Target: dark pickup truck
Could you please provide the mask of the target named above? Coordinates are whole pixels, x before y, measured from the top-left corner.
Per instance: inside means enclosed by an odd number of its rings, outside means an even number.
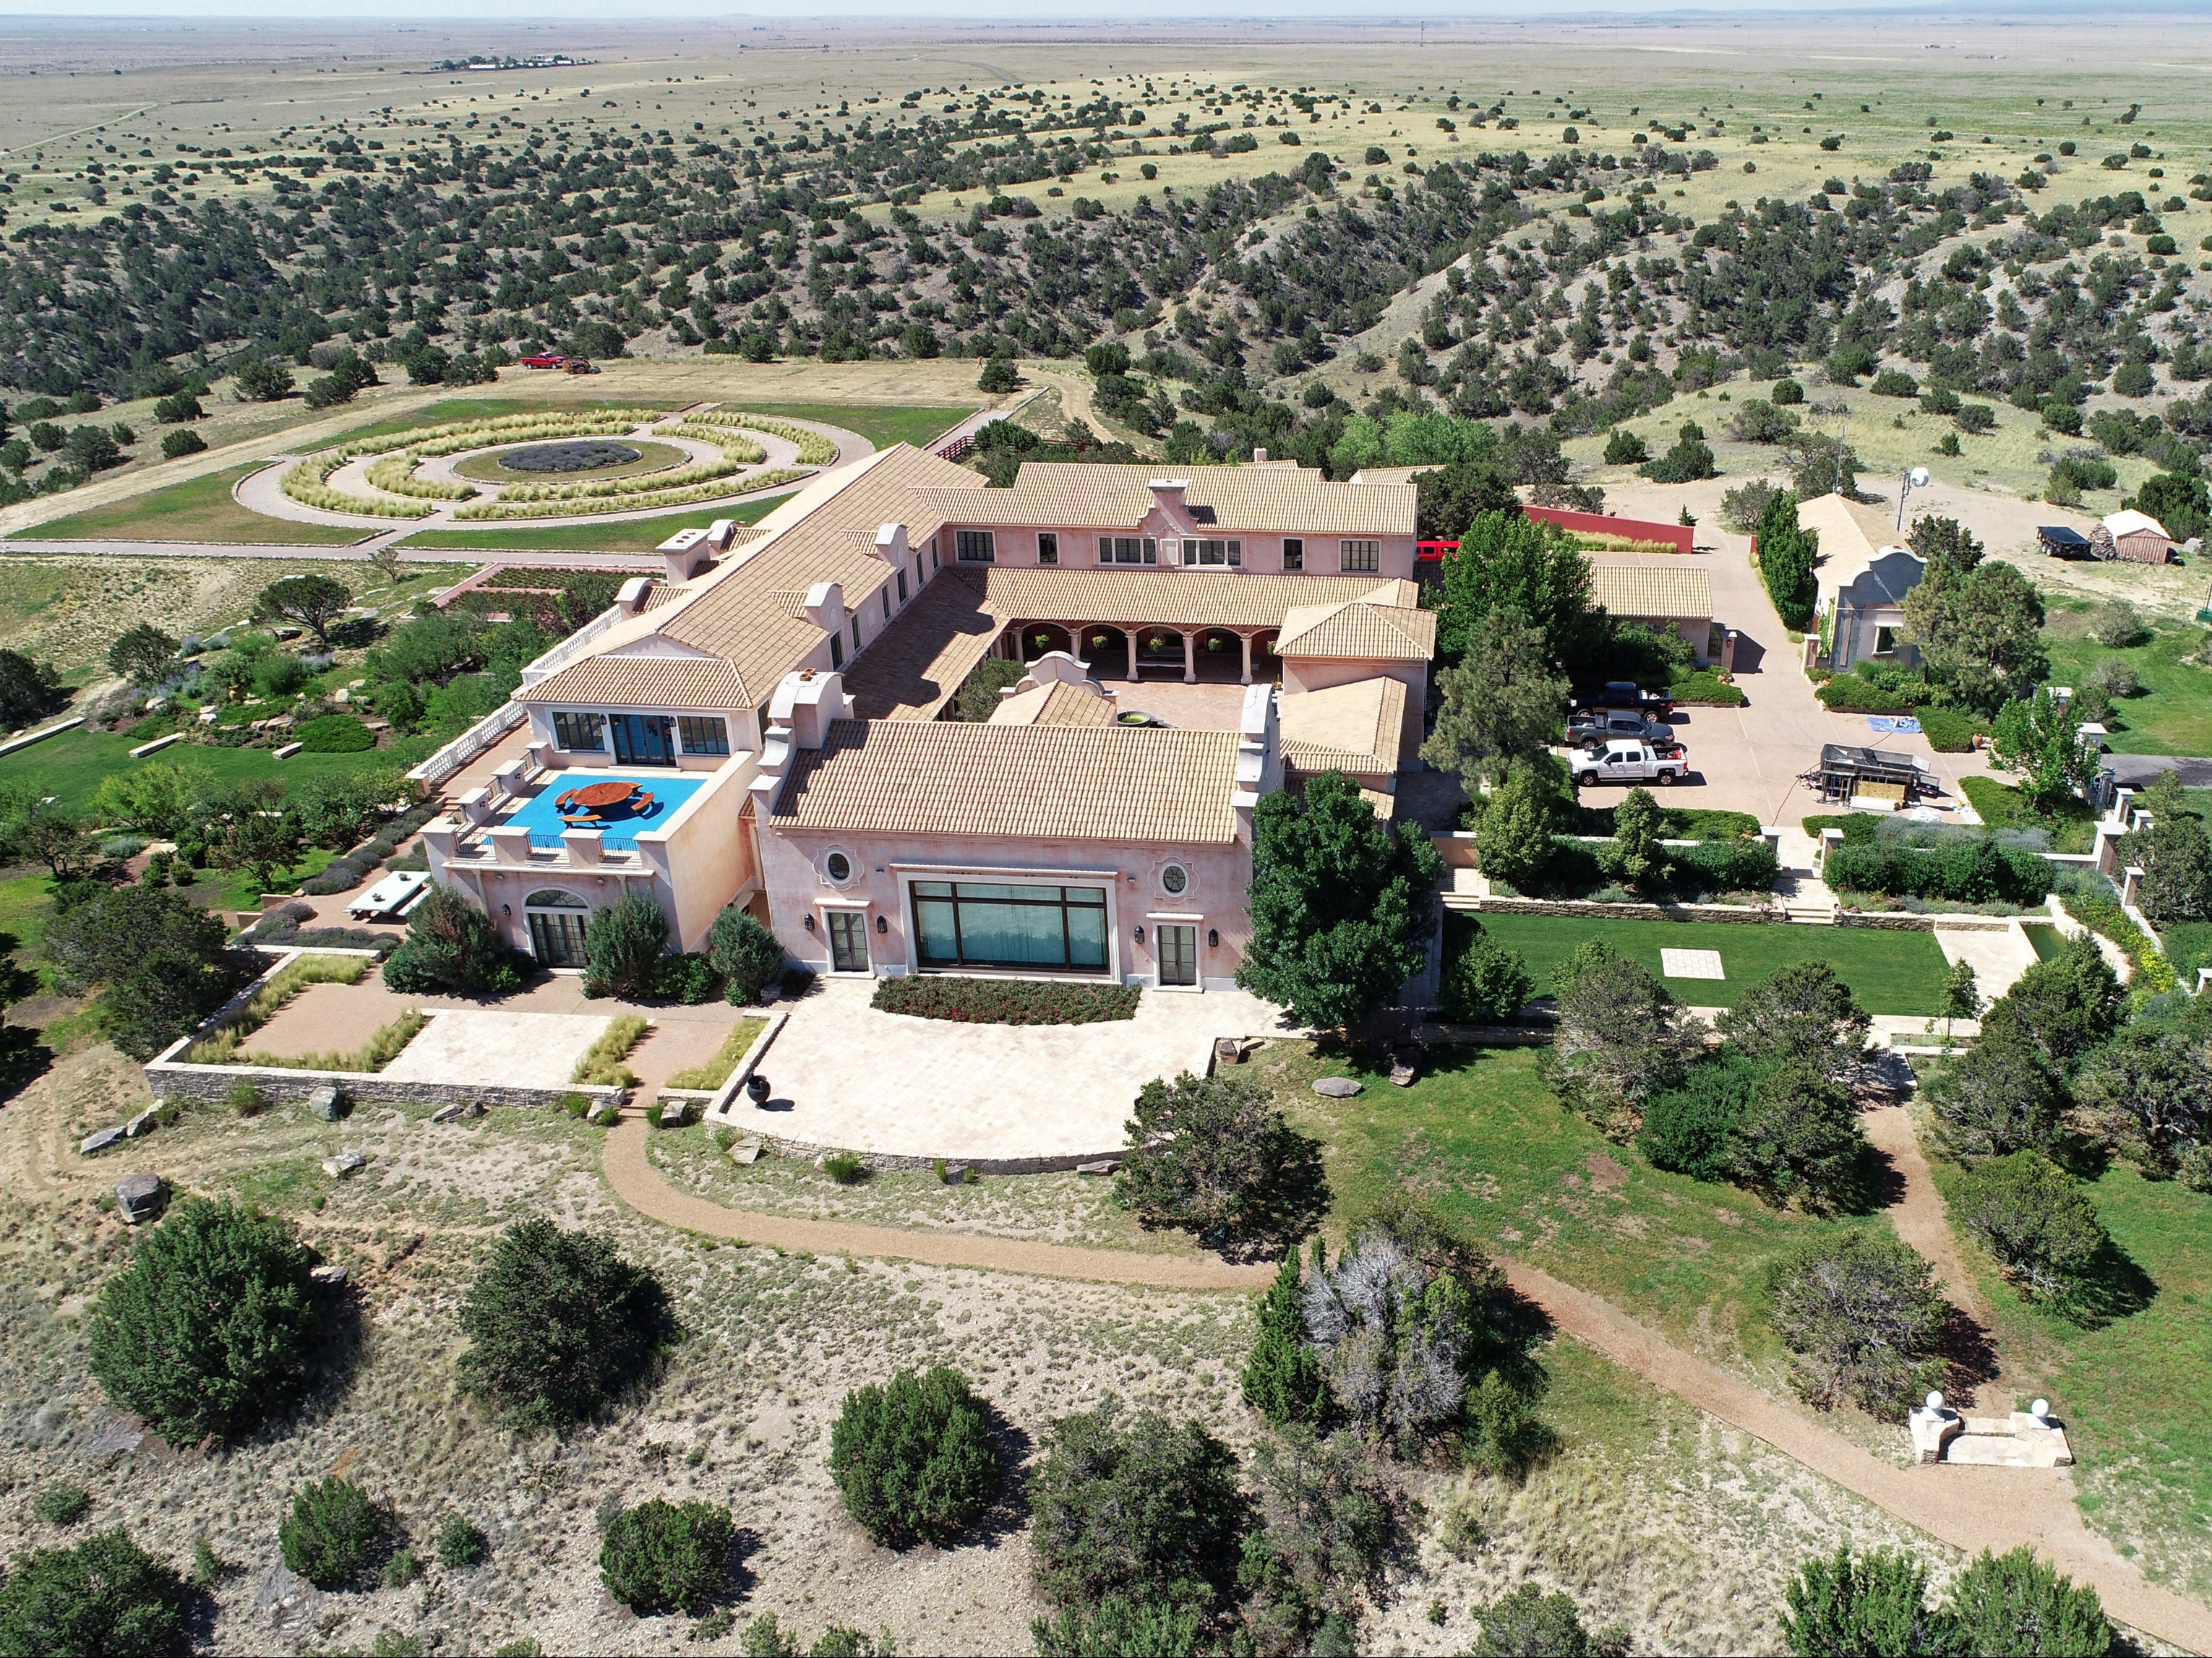
[[[1619,711],[1638,713],[1653,719],[1665,719],[1674,711],[1672,699],[1662,693],[1647,690],[1630,682],[1608,682],[1602,684],[1577,687],[1570,697],[1570,709]]]

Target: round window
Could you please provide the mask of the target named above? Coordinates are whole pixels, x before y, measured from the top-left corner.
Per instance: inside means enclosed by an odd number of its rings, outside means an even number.
[[[1171,895],[1181,895],[1188,885],[1188,878],[1186,870],[1180,865],[1170,865],[1162,872],[1161,883],[1165,891]]]
[[[825,859],[825,870],[832,882],[842,884],[849,879],[852,873],[852,866],[848,857],[843,853],[831,852]]]

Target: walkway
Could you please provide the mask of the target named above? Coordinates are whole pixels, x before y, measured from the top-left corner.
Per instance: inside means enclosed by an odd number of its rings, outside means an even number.
[[[1560,1331],[1732,1427],[1748,1433],[1949,1546],[1971,1552],[2031,1545],[2053,1566],[2095,1588],[2109,1613],[2121,1622],[2191,1652],[2212,1655],[2212,1610],[2155,1585],[2082,1522],[2065,1472],[1956,1467],[1898,1468],[1664,1339],[1609,1303],[1526,1264],[1501,1262],[1512,1289],[1545,1310]],[[651,1219],[708,1236],[819,1254],[845,1253],[1181,1291],[1255,1291],[1272,1282],[1275,1268],[920,1230],[805,1219],[731,1210],[669,1187],[647,1158],[647,1127],[633,1112],[606,1137],[604,1173],[614,1194]]]
[[[649,1218],[699,1234],[780,1248],[826,1254],[851,1254],[1059,1278],[1184,1291],[1255,1291],[1273,1281],[1278,1269],[1273,1263],[1237,1267],[1212,1257],[1196,1259],[1088,1248],[977,1236],[817,1220],[729,1209],[669,1187],[648,1160],[646,1146],[651,1131],[634,1108],[607,1134],[604,1155],[605,1176],[615,1195]]]

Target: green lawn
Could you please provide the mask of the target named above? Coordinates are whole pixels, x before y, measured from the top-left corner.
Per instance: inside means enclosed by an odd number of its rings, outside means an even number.
[[[1743,1190],[1655,1170],[1558,1104],[1539,1078],[1534,1049],[1430,1049],[1424,1074],[1408,1089],[1389,1085],[1386,1067],[1322,1058],[1310,1043],[1273,1044],[1253,1061],[1299,1127],[1324,1139],[1333,1195],[1332,1246],[1340,1242],[1360,1216],[1397,1191],[1413,1193],[1463,1219],[1476,1239],[1601,1295],[1705,1355],[1741,1365],[1778,1388],[1786,1355],[1764,1320],[1768,1264],[1807,1237],[1845,1227],[1887,1226],[1881,1218],[1833,1221],[1772,1210]],[[1348,1074],[1366,1082],[1362,1095],[1339,1102],[1311,1094],[1313,1078]]]
[[[0,758],[0,786],[18,787],[58,799],[65,811],[85,811],[104,776],[148,762],[131,760],[128,750],[138,743],[130,736],[113,733],[88,734],[80,728]],[[272,776],[296,781],[313,776],[348,774],[396,765],[398,758],[390,750],[370,750],[351,754],[300,754],[281,762],[273,759],[270,750],[178,744],[148,758],[204,765],[222,784]]]
[[[2095,814],[2082,800],[2069,799],[2051,816],[2040,815],[2030,809],[2016,786],[2000,783],[1986,776],[1971,775],[1960,779],[1960,789],[1985,825],[1993,829],[2040,829],[2049,835],[2051,852],[2081,853],[2092,849]]]
[[[2206,636],[2201,628],[2162,629],[2147,644],[2127,650],[2110,651],[2083,637],[2070,637],[2046,630],[2043,640],[2051,657],[2052,683],[2079,686],[2097,660],[2111,656],[2134,666],[2143,694],[2118,701],[2107,746],[2112,752],[2135,754],[2212,755],[2212,670],[2183,660],[2201,647]]]
[[[902,442],[923,446],[975,412],[975,407],[918,407],[822,404],[769,404],[732,400],[727,407],[775,418],[808,421],[839,427],[866,437],[880,447]]]
[[[377,532],[368,529],[294,522],[268,518],[240,506],[230,493],[237,482],[258,468],[260,462],[230,468],[15,531],[9,539],[120,539],[159,542],[230,542],[256,544],[347,545]]]
[[[2212,1197],[2120,1167],[2106,1173],[2090,1187],[2103,1221],[2120,1251],[2154,1288],[2147,1303],[2098,1327],[2083,1328],[2027,1303],[1983,1260],[1982,1282],[1994,1310],[2008,1382],[2018,1394],[2045,1389],[2057,1415],[2065,1423],[2077,1461],[2075,1477],[2088,1521],[2157,1576],[2200,1599],[2212,1596],[2212,1421],[2203,1407],[2212,1382]],[[1938,1181],[1948,1187],[1957,1171],[1939,1164]]]
[[[730,506],[712,504],[645,519],[593,525],[475,531],[453,530],[428,531],[405,539],[405,550],[450,550],[488,555],[517,551],[568,551],[648,554],[679,529],[703,526],[723,517],[750,525],[789,499],[788,492]]]
[[[1731,1006],[1747,987],[1787,964],[1807,960],[1828,961],[1870,1013],[1930,1016],[1940,1011],[1940,991],[1948,966],[1931,933],[1806,926],[1598,920],[1507,914],[1483,914],[1480,918],[1486,931],[1501,944],[1522,953],[1540,995],[1549,993],[1551,969],[1588,938],[1601,938],[1620,953],[1659,974],[1662,948],[1718,950],[1726,977],[1721,981],[1664,978],[1667,987],[1686,1005]]]

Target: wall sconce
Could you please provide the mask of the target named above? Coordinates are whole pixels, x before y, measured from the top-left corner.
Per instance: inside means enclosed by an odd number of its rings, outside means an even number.
[[[1218,929],[1209,927],[1207,936],[1208,947],[1218,948],[1219,944],[1219,939]]]
[[[1145,931],[1144,926],[1140,924],[1135,926],[1133,935],[1136,941],[1139,943],[1143,942],[1145,936]]]
[[[885,935],[888,932],[888,925],[886,917],[879,914],[875,919],[875,929],[879,935]]]
[[[804,917],[803,923],[805,929],[811,933],[816,930],[814,916],[810,913]]]
[[[511,917],[512,912],[510,904],[502,903],[501,908],[502,915]]]

